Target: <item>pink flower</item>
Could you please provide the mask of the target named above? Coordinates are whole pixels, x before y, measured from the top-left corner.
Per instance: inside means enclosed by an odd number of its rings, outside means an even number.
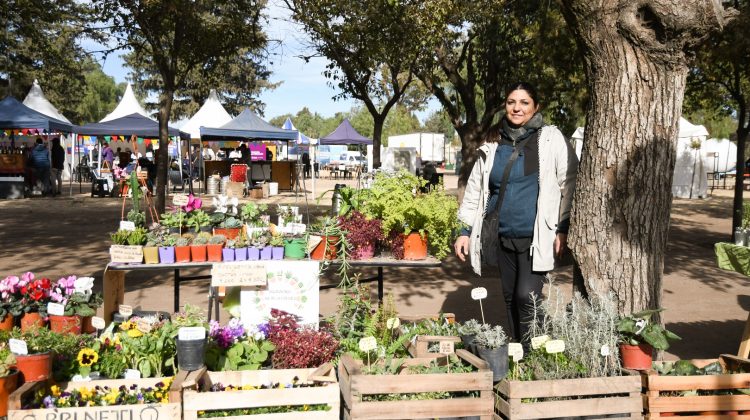
[[[198,197],[193,196],[195,195],[190,194],[188,197],[188,204],[184,206],[182,206],[182,210],[186,212],[191,212],[191,211],[200,209],[202,206],[202,200]]]
[[[35,279],[35,278],[34,274],[30,272],[26,272],[26,273],[22,275],[21,280],[19,283],[19,287],[22,287],[27,285]]]

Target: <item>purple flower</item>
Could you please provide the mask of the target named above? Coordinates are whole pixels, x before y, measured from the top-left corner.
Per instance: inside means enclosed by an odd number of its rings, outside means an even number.
[[[55,408],[54,402],[54,398],[53,397],[48,395],[49,396],[44,397],[43,402],[45,408]]]
[[[216,342],[218,346],[224,349],[227,349],[245,335],[245,331],[239,319],[233,318],[225,327],[221,327],[217,322],[213,321],[210,323],[209,332],[209,336]]]

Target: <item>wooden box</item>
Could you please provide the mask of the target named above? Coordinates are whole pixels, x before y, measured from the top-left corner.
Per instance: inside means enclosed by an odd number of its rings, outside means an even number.
[[[492,374],[485,362],[466,351],[459,349],[455,355],[476,367],[477,371],[468,373],[421,374],[379,375],[362,374],[363,363],[354,359],[348,354],[342,355],[338,368],[339,379],[344,407],[344,419],[378,419],[433,418],[480,416],[482,420],[492,419]],[[474,391],[478,393],[478,397],[463,397],[448,399],[403,400],[395,401],[363,401],[363,396],[381,394],[407,394],[437,392],[461,392]],[[414,365],[427,364],[435,359],[406,359],[404,365]]]
[[[331,409],[327,411],[318,411],[232,416],[234,420],[246,419],[259,420],[291,420],[301,418],[315,420],[338,420],[340,415],[340,393],[334,370],[331,364],[327,364],[317,369],[295,369],[221,372],[208,372],[204,369],[195,381],[187,381],[183,383],[183,411],[185,420],[197,420],[199,411],[218,410],[228,410],[246,408],[324,404],[330,405]],[[290,383],[295,376],[302,382],[311,381],[326,382],[324,386],[305,388],[260,389],[254,390],[214,392],[200,392],[209,389],[215,383],[238,386],[250,385],[257,386],[269,383]]]
[[[186,380],[192,372],[182,371],[175,377],[169,391],[169,403],[130,405],[126,405],[41,409],[22,409],[25,398],[31,398],[37,390],[49,386],[48,382],[30,382],[25,384],[10,395],[8,405],[9,411],[7,420],[58,420],[91,419],[154,419],[165,420],[172,419],[181,420],[181,398],[182,382]],[[75,383],[71,382],[58,384],[63,392],[81,388],[92,388],[96,386],[107,386],[113,389],[119,388],[121,385],[130,386],[135,384],[141,387],[153,386],[166,378],[129,379],[107,380]]]
[[[700,390],[705,391],[734,390],[744,388],[750,388],[750,373],[723,374],[717,375],[669,376],[661,376],[653,370],[641,372],[643,388],[647,391],[644,397],[644,404],[648,418],[655,419],[678,413],[685,413],[679,418],[703,418],[742,414],[750,414],[750,396],[742,394],[738,395],[696,395],[682,396],[677,394],[682,392]],[[700,368],[717,361],[726,369],[735,371],[742,370],[750,372],[750,360],[742,359],[728,355],[722,355],[719,359],[699,360],[690,360],[694,365]]]
[[[554,418],[564,416],[600,416],[612,414],[620,414],[634,418],[642,418],[643,403],[641,393],[641,378],[634,374],[629,376],[572,379],[527,381],[501,380],[496,387],[495,411],[498,418],[513,419],[533,419]]]
[[[429,349],[430,344],[445,341],[452,341],[454,345],[461,342],[461,338],[454,336],[433,336],[417,335],[415,339],[407,344],[407,350],[412,357],[419,358],[435,358],[442,357],[441,353],[434,352],[430,352]]]

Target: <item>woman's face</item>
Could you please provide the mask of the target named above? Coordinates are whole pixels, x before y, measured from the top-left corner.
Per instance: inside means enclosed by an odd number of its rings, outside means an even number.
[[[538,106],[530,96],[526,90],[518,89],[511,92],[506,99],[506,119],[512,124],[516,126],[523,126],[529,121],[538,110]]]

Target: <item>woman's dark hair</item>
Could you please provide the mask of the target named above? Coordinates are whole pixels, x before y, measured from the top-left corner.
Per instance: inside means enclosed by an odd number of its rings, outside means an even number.
[[[513,91],[518,90],[525,90],[534,102],[534,105],[538,105],[540,104],[538,92],[535,87],[531,84],[527,82],[523,81],[519,81],[510,84],[506,86],[505,93],[506,99]]]

